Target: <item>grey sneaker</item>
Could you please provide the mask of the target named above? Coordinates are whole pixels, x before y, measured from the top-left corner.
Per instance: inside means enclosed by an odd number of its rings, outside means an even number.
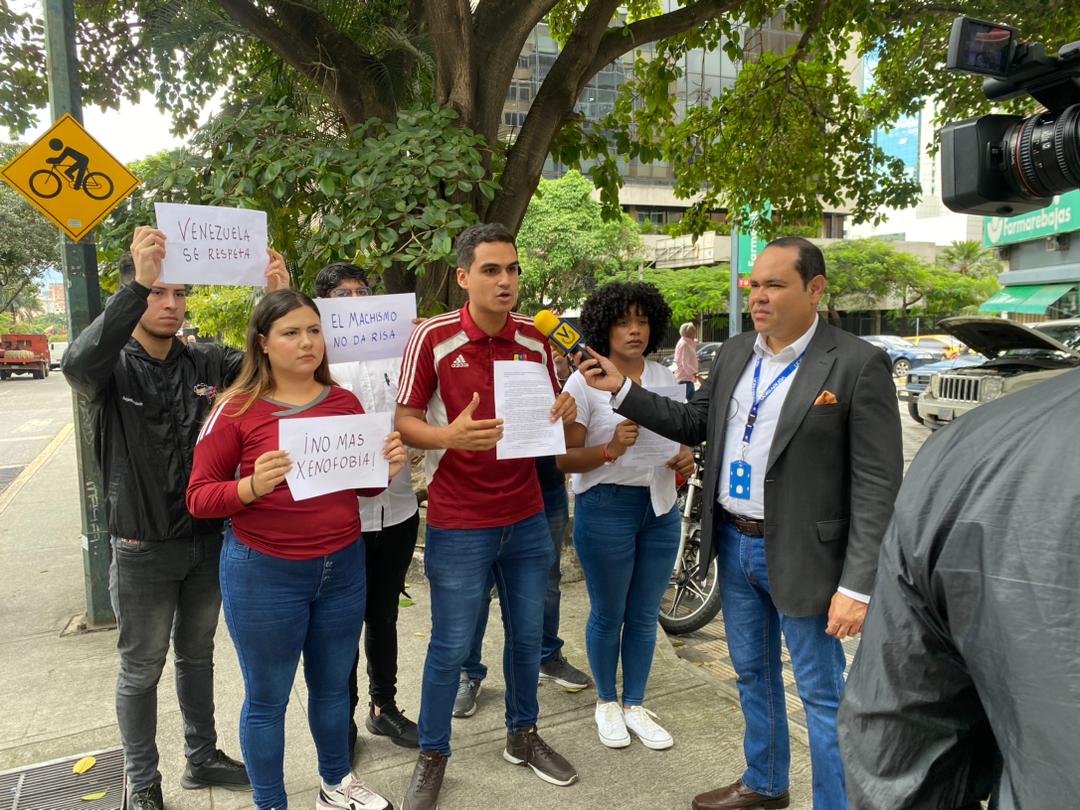
[[[571,693],[580,691],[592,686],[592,682],[588,675],[571,665],[564,656],[551,661],[540,663],[539,681],[553,681],[566,691]]]
[[[462,718],[472,716],[477,710],[477,700],[482,688],[482,683],[480,679],[472,678],[463,672],[460,676],[459,686],[452,711],[453,717]]]
[[[446,767],[447,757],[441,753],[421,751],[408,786],[403,805],[403,810],[438,810],[438,798]]]
[[[516,733],[508,733],[503,758],[512,764],[530,767],[537,776],[548,783],[559,786],[568,786],[577,781],[578,775],[573,766],[563,757],[548,746],[539,736],[535,727]]]

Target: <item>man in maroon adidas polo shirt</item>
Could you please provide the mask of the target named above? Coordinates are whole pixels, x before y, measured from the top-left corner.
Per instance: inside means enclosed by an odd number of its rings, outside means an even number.
[[[464,308],[425,321],[413,334],[405,353],[400,382],[396,425],[407,445],[427,450],[428,498],[425,561],[432,602],[432,630],[424,669],[419,726],[421,752],[405,797],[404,810],[435,809],[450,748],[451,716],[462,664],[466,657],[492,572],[499,592],[508,647],[505,662],[507,734],[504,760],[531,768],[543,780],[564,787],[578,778],[572,765],[543,742],[536,733],[538,684],[545,594],[553,550],[533,459],[496,460],[495,446],[502,435],[502,421],[494,418],[494,360],[519,360],[544,363],[557,397],[551,418],[573,423],[577,406],[568,394],[560,394],[547,341],[528,318],[514,313],[521,270],[512,234],[500,224],[487,224],[469,228],[458,237],[456,278],[470,299]]]

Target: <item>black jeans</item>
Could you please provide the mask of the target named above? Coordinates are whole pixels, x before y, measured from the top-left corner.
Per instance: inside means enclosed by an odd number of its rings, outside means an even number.
[[[219,565],[222,537],[218,535],[191,539],[155,542],[112,538],[113,553],[109,578],[111,601],[117,619],[120,666],[116,695],[117,718],[126,760],[127,777],[134,792],[159,783],[157,738],[157,687],[171,639],[174,651],[176,689],[183,718],[186,756],[197,763],[214,752],[217,740],[214,721],[213,646],[220,610]]]
[[[381,708],[395,704],[398,649],[397,636],[397,623],[400,594],[404,591],[405,578],[416,546],[419,517],[418,511],[401,523],[385,527],[380,531],[363,533],[367,557],[367,603],[365,617],[364,650],[367,661],[370,703]],[[357,671],[359,663],[359,648],[349,681],[350,703],[350,717],[354,716],[359,702]]]

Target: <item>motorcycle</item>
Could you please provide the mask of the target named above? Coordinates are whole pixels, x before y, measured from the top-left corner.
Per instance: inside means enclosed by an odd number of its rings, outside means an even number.
[[[670,581],[661,603],[659,621],[664,630],[672,636],[693,632],[707,625],[721,609],[717,561],[712,559],[705,577],[699,578],[701,567],[701,475],[704,447],[698,446],[692,450],[696,464],[695,472],[679,491],[678,502],[682,517],[678,552]]]

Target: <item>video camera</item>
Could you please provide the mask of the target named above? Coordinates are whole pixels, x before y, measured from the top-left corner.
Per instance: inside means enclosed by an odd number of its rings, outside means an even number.
[[[994,216],[1012,216],[1046,207],[1055,195],[1080,187],[1080,40],[1062,47],[1056,57],[1047,55],[1043,44],[1021,42],[1012,27],[959,16],[954,20],[949,45],[947,68],[986,75],[982,88],[988,100],[1001,102],[1028,94],[1045,107],[1045,111],[1028,116],[992,114],[948,124],[942,129],[943,203],[957,213]]]

